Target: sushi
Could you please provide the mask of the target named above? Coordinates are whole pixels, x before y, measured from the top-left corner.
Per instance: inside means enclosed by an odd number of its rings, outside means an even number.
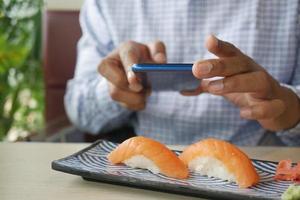
[[[300,180],[300,162],[293,166],[292,161],[288,159],[289,160],[281,160],[278,164],[276,169],[276,173],[274,179],[277,180],[288,181],[292,181],[299,182]]]
[[[140,168],[147,169],[155,174],[160,173],[169,177],[180,179],[184,179],[188,178],[188,169],[178,157],[175,153],[170,150],[163,144],[157,141],[141,136],[136,136],[138,137],[133,137],[126,140],[122,143],[107,156],[108,160],[113,164],[117,164],[122,163],[128,166],[135,168]]]
[[[218,178],[232,182],[236,182],[240,188],[246,188],[254,185],[259,182],[259,176],[247,155],[234,145],[224,141],[212,138],[208,138],[200,141],[187,147],[179,156],[179,157],[188,167],[191,171],[196,171],[202,175],[206,175],[210,177],[214,177]]]

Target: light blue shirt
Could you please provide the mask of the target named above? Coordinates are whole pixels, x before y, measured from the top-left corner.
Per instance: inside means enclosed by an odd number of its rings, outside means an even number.
[[[104,1],[86,0],[81,12],[80,21],[82,27],[83,35],[78,44],[78,58],[74,78],[68,82],[67,92],[65,96],[65,104],[67,112],[72,122],[81,129],[95,134],[105,130],[120,126],[125,123],[132,123],[137,135],[147,136],[168,144],[189,144],[203,138],[214,137],[230,141],[239,145],[257,145],[266,131],[260,125],[257,121],[241,119],[239,113],[239,109],[227,101],[222,97],[209,94],[203,94],[193,97],[185,97],[176,92],[153,92],[148,99],[145,110],[138,112],[133,112],[122,107],[110,98],[108,90],[107,81],[98,74],[97,67],[102,58],[124,41],[133,40],[144,43],[159,39],[164,42],[167,48],[168,62],[177,63],[192,63],[197,60],[212,58],[215,57],[204,48],[204,40],[210,33],[214,33],[218,38],[232,43],[262,66],[275,78],[282,84],[287,85],[299,95],[300,91],[300,11],[299,0],[284,1],[280,0],[253,0],[249,1],[239,0],[164,0],[110,0]],[[275,133],[281,138],[283,142],[289,145],[300,145],[300,124],[293,129]]]

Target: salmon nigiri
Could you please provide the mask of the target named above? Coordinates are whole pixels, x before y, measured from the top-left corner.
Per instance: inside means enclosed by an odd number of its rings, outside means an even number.
[[[278,164],[276,169],[275,180],[292,181],[300,181],[300,162],[297,163],[297,165],[293,166],[292,161],[288,159],[289,160],[281,160]]]
[[[123,163],[131,167],[138,168],[142,168],[150,170],[154,174],[160,173],[173,178],[184,179],[188,177],[188,168],[183,163],[176,155],[175,153],[170,150],[164,145],[157,141],[141,136],[133,137],[128,139],[122,143],[107,156],[108,160],[113,164]]]
[[[191,170],[210,177],[214,177],[233,182],[235,182],[242,188],[246,188],[256,184],[259,180],[259,176],[247,155],[234,145],[224,141],[212,138],[208,138],[200,141],[187,147],[179,157]]]

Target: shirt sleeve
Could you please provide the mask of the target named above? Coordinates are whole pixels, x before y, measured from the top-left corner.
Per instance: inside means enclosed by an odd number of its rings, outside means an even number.
[[[110,98],[108,88],[107,81],[97,73],[97,67],[103,57],[104,57],[114,48],[109,31],[102,13],[99,1],[87,0],[83,6],[80,15],[80,23],[82,31],[82,36],[77,47],[77,62],[75,72],[73,79],[68,81],[67,88],[64,100],[67,114],[72,123],[80,129],[90,133],[97,134],[102,131],[106,131],[112,127],[118,127],[125,123],[128,119],[131,112],[121,106]]]
[[[277,134],[281,139],[284,143],[290,146],[300,146],[300,121],[296,126],[288,130],[277,132]],[[300,100],[300,50],[300,41],[298,38],[298,54],[295,68],[291,84],[280,84],[292,90],[298,97]]]

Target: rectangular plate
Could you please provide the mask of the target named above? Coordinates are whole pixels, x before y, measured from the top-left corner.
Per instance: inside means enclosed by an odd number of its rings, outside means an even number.
[[[106,158],[107,154],[113,150],[118,144],[103,140],[99,140],[90,146],[72,155],[62,159],[56,160],[52,162],[52,169],[81,176],[87,180],[97,181],[146,189],[162,191],[194,196],[210,198],[227,199],[259,200],[263,199],[270,200],[279,200],[283,192],[287,189],[291,182],[280,181],[276,181],[273,179],[277,164],[276,162],[257,160],[251,160],[260,176],[260,183],[253,187],[246,189],[241,189],[234,183],[232,183],[215,178],[210,178],[206,176],[202,176],[194,172],[190,172],[190,177],[186,180],[181,180],[170,178],[160,174],[154,174],[147,170],[133,168],[123,165],[111,165]],[[178,155],[181,151],[175,151]]]

